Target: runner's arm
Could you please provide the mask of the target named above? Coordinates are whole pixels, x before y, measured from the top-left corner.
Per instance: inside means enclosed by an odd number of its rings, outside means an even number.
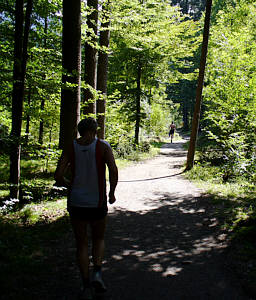
[[[115,193],[116,186],[118,181],[118,171],[113,154],[112,150],[108,145],[105,149],[105,155],[106,163],[108,167],[109,173],[109,181],[110,185],[109,198],[109,203],[112,204],[116,201],[114,193]]]
[[[57,166],[54,176],[55,182],[56,180],[57,185],[63,185],[64,183],[63,177],[65,173],[65,171],[70,162],[70,153],[66,151],[63,151],[59,160]]]

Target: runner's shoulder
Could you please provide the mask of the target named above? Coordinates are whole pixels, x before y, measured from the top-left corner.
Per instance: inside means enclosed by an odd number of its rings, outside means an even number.
[[[100,143],[100,146],[102,150],[104,153],[111,152],[112,152],[112,149],[110,145],[107,141],[100,139],[98,139]]]

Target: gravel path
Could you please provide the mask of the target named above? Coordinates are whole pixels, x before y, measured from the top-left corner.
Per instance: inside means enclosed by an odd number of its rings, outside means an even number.
[[[214,213],[214,208],[207,197],[203,197],[202,192],[182,176],[181,171],[186,158],[186,153],[182,147],[183,141],[164,145],[160,153],[156,158],[133,165],[120,171],[120,179],[117,190],[117,203],[110,208],[109,223],[106,238],[106,262],[104,266],[104,275],[111,292],[113,300],[148,300],[219,299],[241,300],[250,298],[245,295],[238,281],[234,278],[225,262],[226,248],[225,235],[220,229]]]

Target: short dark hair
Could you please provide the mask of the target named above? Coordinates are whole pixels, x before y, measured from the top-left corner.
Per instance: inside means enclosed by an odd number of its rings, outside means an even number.
[[[90,117],[87,117],[79,122],[77,127],[79,132],[80,136],[83,136],[86,132],[90,131],[96,134],[97,130],[97,126],[98,126],[97,122],[94,118]]]

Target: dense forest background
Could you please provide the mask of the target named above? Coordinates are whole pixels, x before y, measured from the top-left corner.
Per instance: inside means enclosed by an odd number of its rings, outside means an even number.
[[[66,187],[55,187],[54,173],[59,156],[76,135],[76,123],[85,116],[95,116],[99,125],[98,136],[107,140],[111,145],[120,169],[131,162],[154,156],[162,145],[171,142],[168,138],[169,126],[173,120],[177,127],[173,144],[169,145],[173,158],[180,162],[180,145],[185,143],[185,139],[177,145],[181,136],[189,139],[192,130],[194,110],[204,30],[205,12],[210,0],[0,0],[0,261],[1,295],[6,299],[30,299],[34,289],[36,299],[48,299],[50,290],[63,289],[62,294],[73,284],[72,242],[68,214],[66,210]],[[112,251],[122,251],[123,244],[139,245],[143,248],[135,248],[123,255],[127,264],[120,263],[118,255],[115,262],[120,266],[120,278],[132,280],[137,269],[141,274],[141,265],[133,251],[144,253],[155,267],[155,257],[164,265],[171,261],[172,268],[182,262],[181,270],[188,264],[190,284],[192,269],[206,268],[205,275],[215,259],[222,265],[221,252],[225,251],[223,281],[214,276],[207,277],[226,293],[225,281],[233,271],[239,274],[239,279],[254,299],[256,294],[256,251],[255,247],[256,225],[256,63],[256,0],[212,0],[209,40],[196,151],[192,169],[184,171],[184,176],[195,181],[202,189],[201,197],[193,196],[188,187],[189,194],[173,192],[170,179],[170,198],[164,188],[159,195],[161,207],[146,213],[117,210],[111,217],[113,224],[109,235]],[[174,248],[162,255],[148,255],[145,245],[159,254],[159,244],[169,245]],[[166,228],[151,246],[152,239],[143,239],[148,234],[154,239],[153,231],[158,234],[165,221]],[[189,247],[193,253],[197,246],[204,256],[187,257]],[[131,238],[123,240],[120,236],[126,237],[130,224],[133,231],[134,224],[138,225]],[[182,289],[187,280],[174,274]],[[173,166],[173,159],[168,165],[171,175],[179,166]],[[150,229],[141,236],[141,228],[146,225]],[[183,243],[175,245],[178,233]],[[152,283],[159,289],[158,283],[154,274]],[[131,270],[123,278],[123,267]],[[113,276],[116,286],[119,290],[118,280]],[[149,204],[159,200],[155,196]],[[208,238],[207,231],[215,233]],[[182,180],[181,189],[187,182]],[[196,234],[190,234],[194,227]],[[216,293],[211,285],[209,289]]]
[[[162,1],[145,0],[141,1],[77,1],[68,7],[68,1],[52,0],[25,1],[1,0],[0,29],[0,79],[1,85],[0,104],[1,200],[7,200],[10,162],[12,168],[16,160],[18,165],[17,149],[21,149],[21,184],[23,188],[19,197],[28,200],[31,196],[31,185],[45,186],[47,175],[51,176],[61,149],[65,147],[63,141],[72,136],[77,120],[87,115],[96,117],[100,125],[99,135],[109,141],[118,157],[128,157],[137,151],[149,151],[150,143],[159,141],[168,135],[168,128],[172,120],[185,133],[191,129],[202,40],[205,1],[184,0]],[[200,134],[197,161],[217,169],[218,177],[225,182],[242,178],[251,185],[256,181],[256,100],[255,43],[256,7],[254,1],[235,0],[217,1],[213,2],[207,65],[200,125]],[[22,82],[24,89],[18,96],[14,93]],[[15,185],[13,178],[20,175],[11,171],[11,182]],[[72,16],[76,16],[77,24],[72,23]]]

